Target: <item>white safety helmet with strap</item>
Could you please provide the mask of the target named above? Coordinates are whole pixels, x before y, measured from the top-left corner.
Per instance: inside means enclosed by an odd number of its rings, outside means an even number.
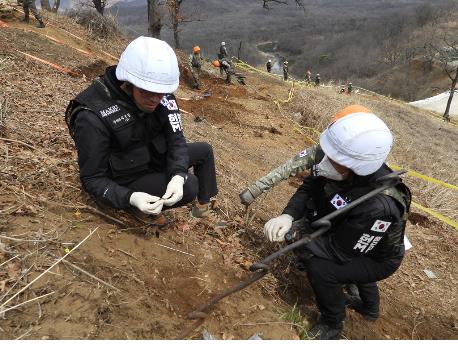
[[[122,54],[116,69],[116,76],[118,80],[126,81],[141,89],[157,93],[173,93],[178,88],[179,82],[179,69],[176,55],[172,48],[164,41],[154,38],[141,36],[131,42],[126,48]]]
[[[337,163],[350,169],[357,175],[364,176],[374,173],[383,165],[392,147],[393,139],[391,132],[385,123],[368,109],[358,105],[352,105],[339,112],[335,117],[335,121],[328,126],[323,132],[320,137],[320,145],[325,154],[331,159]]]

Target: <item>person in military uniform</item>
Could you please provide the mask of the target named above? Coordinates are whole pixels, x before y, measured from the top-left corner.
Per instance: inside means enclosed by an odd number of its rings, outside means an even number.
[[[220,46],[218,55],[218,59],[221,61],[222,60],[227,60],[228,56],[227,48],[226,47],[226,43],[223,41]],[[222,65],[220,65],[220,75],[222,76],[224,73],[225,72]]]
[[[37,9],[35,4],[35,0],[23,0],[22,3],[24,13],[24,17],[21,21],[29,23],[29,12],[30,10],[38,22],[39,23],[35,26],[38,28],[45,28],[45,23],[44,25],[43,19],[41,15]]]
[[[194,48],[193,46],[193,52],[190,56],[190,61],[193,81],[192,82],[192,88],[196,89],[200,89],[200,75],[202,64],[202,58],[200,54],[201,50],[199,46],[195,46]]]
[[[66,112],[66,121],[77,148],[80,177],[84,189],[98,201],[113,208],[137,210],[147,215],[159,215],[162,210],[181,206],[196,200],[190,215],[214,221],[218,220],[211,208],[211,198],[218,194],[212,146],[204,142],[187,143],[184,136],[179,108],[174,94],[179,84],[179,72],[177,59],[173,50],[166,42],[150,37],[139,37],[131,42],[123,52],[117,66],[108,67],[104,75],[96,80],[69,103]],[[194,174],[187,172],[192,165]],[[222,223],[212,223],[216,225],[225,225]]]
[[[311,83],[311,71],[308,69],[305,74],[305,82],[310,83]]]
[[[226,75],[225,83],[229,84],[231,83],[232,74],[233,76],[235,73],[234,68],[232,62],[225,58],[223,58],[223,59],[219,61],[220,65],[220,69],[222,69]]]
[[[351,82],[349,82],[347,86],[347,94],[350,95],[351,95],[353,87]]]
[[[284,80],[287,81],[288,79],[288,61],[285,60],[283,64],[283,70]]]
[[[271,73],[272,67],[272,63],[270,59],[269,59],[267,63],[266,64],[266,68],[268,73]]]
[[[315,86],[319,86],[320,84],[321,79],[320,74],[316,74],[315,81]]]
[[[346,303],[369,320],[376,320],[379,315],[379,294],[376,282],[391,276],[400,265],[405,251],[404,231],[411,200],[410,192],[404,184],[400,183],[356,207],[343,216],[332,221],[332,227],[327,233],[308,244],[299,255],[300,262],[306,269],[310,283],[314,291],[321,317],[308,333],[318,339],[339,339],[342,330]],[[342,207],[379,186],[377,179],[392,172],[384,162],[392,146],[392,136],[386,124],[364,107],[352,105],[336,115],[335,120],[320,136],[320,144],[305,150],[293,159],[239,194],[244,204],[249,203],[251,194],[269,188],[280,179],[308,168],[312,171],[290,200],[281,215],[270,220],[265,224],[264,231],[269,241],[283,241],[286,233],[290,230],[294,221],[301,221],[304,232],[311,231],[308,224]],[[346,300],[342,286],[356,284],[359,298]]]

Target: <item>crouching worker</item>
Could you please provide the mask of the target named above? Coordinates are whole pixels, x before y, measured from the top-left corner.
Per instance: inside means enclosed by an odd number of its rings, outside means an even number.
[[[346,299],[343,292],[343,285],[356,284],[361,298],[351,306],[368,320],[376,320],[379,315],[379,292],[376,282],[390,276],[399,268],[405,252],[403,236],[411,198],[409,189],[401,183],[375,196],[339,217],[334,219],[330,230],[302,248],[298,255],[300,262],[307,271],[308,279],[314,291],[317,305],[321,314],[320,318],[307,334],[318,339],[336,339],[340,337],[346,312]],[[392,145],[392,134],[383,121],[366,109],[359,107],[351,107],[337,116],[335,121],[320,135],[320,144],[316,151],[315,162],[311,167],[311,175],[304,178],[303,183],[292,197],[281,215],[268,221],[263,229],[269,241],[283,241],[290,230],[294,221],[302,219],[304,223],[303,230],[311,231],[308,224],[340,208],[378,187],[377,179],[392,172],[385,163]]]
[[[166,42],[148,37],[139,37],[130,43],[121,55],[118,66],[108,67],[105,73],[71,101],[66,112],[66,120],[77,148],[81,182],[85,190],[99,201],[114,208],[127,209],[134,207],[147,215],[158,215],[165,209],[182,206],[198,198],[191,212],[194,217],[203,217],[216,218],[211,211],[210,199],[218,194],[217,187],[213,151],[209,144],[202,142],[187,144],[183,134],[179,108],[173,93],[179,86],[179,72],[177,59],[173,50]],[[192,165],[195,174],[187,173]]]

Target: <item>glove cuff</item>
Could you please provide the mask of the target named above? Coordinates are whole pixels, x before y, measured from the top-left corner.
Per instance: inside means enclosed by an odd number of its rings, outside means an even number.
[[[294,217],[288,214],[283,214],[279,216],[285,217],[289,219],[293,222],[294,221]]]
[[[186,180],[186,178],[180,174],[178,174],[176,175],[173,177],[172,177],[171,181],[174,180],[182,182],[183,186]]]
[[[255,184],[254,184],[250,186],[249,185],[248,189],[252,195],[254,197],[252,198],[257,198],[259,196],[263,193],[261,189]]]

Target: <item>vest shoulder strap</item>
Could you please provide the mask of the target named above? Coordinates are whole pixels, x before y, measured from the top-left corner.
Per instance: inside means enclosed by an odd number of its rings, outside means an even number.
[[[398,202],[402,206],[404,211],[403,214],[403,219],[406,221],[410,210],[411,198],[411,194],[409,189],[402,183],[395,186],[389,188],[383,191],[383,195],[384,194],[392,198]]]

